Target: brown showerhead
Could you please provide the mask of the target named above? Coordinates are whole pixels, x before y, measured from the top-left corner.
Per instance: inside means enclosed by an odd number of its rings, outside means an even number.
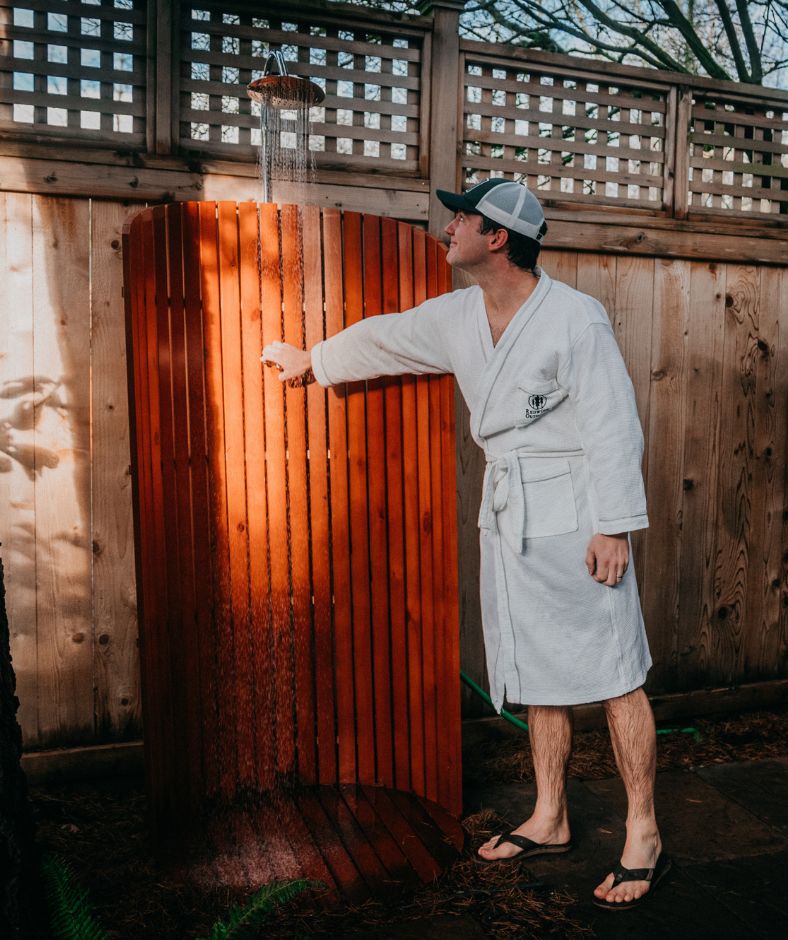
[[[316,105],[324,100],[325,93],[316,83],[304,78],[286,75],[268,75],[253,81],[247,86],[247,92],[252,99],[277,109],[283,109],[306,105]]]

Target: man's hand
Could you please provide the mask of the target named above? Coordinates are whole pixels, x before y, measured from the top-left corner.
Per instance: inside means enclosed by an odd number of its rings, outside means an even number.
[[[287,343],[277,341],[267,345],[262,351],[261,360],[267,365],[273,365],[280,369],[279,380],[293,386],[306,384],[314,378],[311,372],[311,354],[292,345]],[[298,381],[301,376],[305,376],[306,381]]]
[[[605,535],[598,533],[593,536],[588,546],[585,560],[589,574],[597,581],[612,587],[621,581],[627,568],[629,560],[629,547],[627,533],[621,533],[614,535]]]

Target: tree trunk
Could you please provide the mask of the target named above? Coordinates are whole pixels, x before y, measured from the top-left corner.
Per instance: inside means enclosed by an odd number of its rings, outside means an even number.
[[[34,828],[27,796],[27,783],[20,764],[22,747],[21,730],[16,719],[19,701],[15,694],[16,684],[11,661],[9,628],[6,610],[2,560],[0,560],[0,936],[9,940],[30,940],[45,936],[43,905],[40,899],[37,850],[34,841]]]

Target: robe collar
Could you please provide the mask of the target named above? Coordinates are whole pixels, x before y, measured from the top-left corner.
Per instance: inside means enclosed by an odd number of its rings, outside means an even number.
[[[537,286],[506,327],[497,344],[493,346],[483,298],[479,308],[479,319],[478,323],[484,345],[486,360],[479,383],[476,403],[472,411],[470,431],[474,439],[483,446],[483,438],[480,432],[482,423],[492,391],[499,374],[516,342],[548,295],[552,286],[552,279],[540,268],[540,274]]]

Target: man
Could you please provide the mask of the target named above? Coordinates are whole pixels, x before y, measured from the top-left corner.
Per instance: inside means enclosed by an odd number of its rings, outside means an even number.
[[[461,195],[438,191],[439,199],[457,215],[446,229],[450,242],[447,261],[472,275],[479,285],[441,296],[404,313],[366,319],[304,352],[281,342],[265,347],[262,358],[280,367],[282,381],[314,376],[323,386],[388,374],[454,373],[471,412],[471,432],[487,457],[480,516],[482,616],[491,695],[498,711],[505,701],[527,704],[538,796],[533,814],[511,833],[500,833],[478,849],[479,861],[493,864],[571,849],[565,782],[572,741],[571,705],[604,701],[616,759],[628,796],[627,836],[620,864],[594,891],[594,903],[610,909],[630,908],[643,899],[668,869],[654,813],[655,735],[653,716],[642,686],[651,663],[630,556],[628,532],[648,526],[641,469],[643,440],[631,384],[603,307],[596,300],[552,279],[535,265],[547,226],[538,200],[520,183],[491,178]]]

